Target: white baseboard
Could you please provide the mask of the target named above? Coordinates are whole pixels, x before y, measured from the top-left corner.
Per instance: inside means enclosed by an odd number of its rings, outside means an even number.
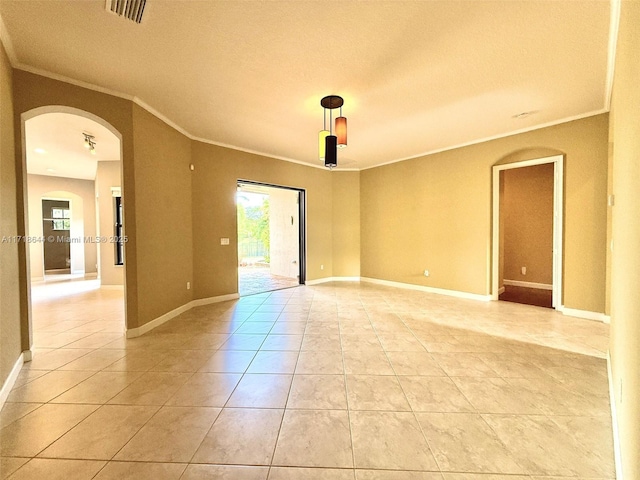
[[[181,314],[187,311],[191,308],[191,302],[186,304],[164,314],[159,317],[152,320],[139,327],[128,329],[126,331],[126,338],[135,338],[140,336],[163,324]]]
[[[190,302],[192,308],[193,307],[202,306],[226,301],[230,301],[239,299],[239,293],[233,293],[235,294],[230,294],[207,298],[194,300]]]
[[[44,282],[44,276],[40,276],[36,277],[32,276],[30,279],[31,283],[40,283]]]
[[[24,362],[24,355],[25,354],[21,353],[15,363],[9,375],[0,390],[0,411],[5,403],[16,381]]]
[[[364,282],[388,286],[419,291],[456,297],[459,298],[469,299],[483,301],[492,301],[492,295],[487,295],[475,294],[466,292],[450,290],[431,287],[411,284],[397,282],[377,279],[365,277],[361,277],[361,281]]]
[[[553,290],[553,286],[551,284],[547,284],[532,282],[521,281],[515,280],[510,280],[504,279],[504,285],[512,286],[516,286],[536,289],[549,290]]]
[[[598,321],[605,323],[610,323],[610,317],[603,313],[567,308],[562,306],[556,309],[561,312],[563,315],[580,318],[591,320]]]
[[[611,363],[610,352],[608,349],[607,354],[607,366],[610,402],[612,421],[615,467],[617,480],[623,480],[622,461],[621,456],[620,441],[618,423],[616,402]]]
[[[119,285],[106,285],[100,284],[100,288],[102,289],[117,290],[124,289],[124,285],[123,284]]]
[[[325,283],[331,282],[342,281],[350,281],[357,282],[361,280],[361,277],[357,276],[352,277],[326,277],[318,279],[310,280],[306,280],[305,284],[309,286]]]
[[[499,295],[505,292],[505,287],[503,286],[499,288],[498,291],[498,295]]]
[[[98,277],[98,273],[96,272],[92,273],[86,273],[84,276],[84,278],[88,280],[91,279],[97,279]]]
[[[152,330],[183,313],[195,307],[216,303],[238,299],[240,295],[236,294],[230,294],[194,300],[171,311],[166,313],[155,319],[139,327],[128,329],[126,331],[126,338],[136,338]]]

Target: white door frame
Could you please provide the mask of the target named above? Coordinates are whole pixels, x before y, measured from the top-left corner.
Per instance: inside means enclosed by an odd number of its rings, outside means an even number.
[[[554,190],[553,204],[554,208],[553,229],[553,268],[552,307],[558,310],[562,309],[563,302],[562,295],[563,249],[563,189],[564,175],[563,171],[564,161],[564,155],[556,155],[537,159],[493,166],[493,179],[492,186],[493,190],[492,247],[492,300],[498,300],[499,280],[500,234],[500,172],[506,170],[550,163],[554,163]]]

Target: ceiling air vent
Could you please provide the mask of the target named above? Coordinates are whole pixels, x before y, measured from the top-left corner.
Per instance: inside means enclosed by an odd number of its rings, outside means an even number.
[[[146,0],[106,0],[106,10],[124,17],[137,23],[141,23],[143,13],[145,8]]]

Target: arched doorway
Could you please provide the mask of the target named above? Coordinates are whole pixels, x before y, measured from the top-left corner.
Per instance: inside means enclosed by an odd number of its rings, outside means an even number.
[[[501,185],[502,174],[507,171],[548,164],[552,166],[552,208],[550,221],[552,230],[551,241],[551,283],[548,287],[552,292],[551,307],[561,311],[563,307],[562,291],[563,251],[563,212],[564,196],[563,192],[564,184],[564,157],[561,153],[528,160],[522,160],[515,157],[512,162],[500,163],[493,166],[492,199],[493,204],[492,211],[492,290],[492,300],[498,300],[501,287],[500,282],[504,280],[503,269],[504,226],[501,221],[502,200]],[[520,285],[538,287],[528,282],[519,281]],[[526,266],[522,266],[522,274],[526,276]]]
[[[22,170],[25,181],[24,208],[28,239],[27,254],[27,284],[30,314],[28,321],[30,347],[58,348],[63,340],[58,333],[73,330],[76,324],[89,325],[94,319],[104,322],[107,317],[112,323],[94,326],[96,333],[100,329],[114,334],[125,331],[124,285],[125,273],[122,204],[122,135],[110,124],[94,114],[75,108],[60,106],[48,106],[34,109],[22,114]],[[53,270],[46,262],[45,249],[53,245],[64,247],[65,242],[68,268],[59,270],[63,275],[56,278],[56,286],[48,285],[53,277],[47,274]],[[51,321],[44,324],[46,332],[34,337],[34,331],[43,323],[34,318],[44,312]],[[77,316],[69,309],[71,295],[78,309]],[[57,316],[58,306],[67,303],[65,314]],[[102,306],[94,310],[89,304],[94,300]],[[89,336],[94,333],[86,326],[81,333]],[[63,319],[63,324],[53,325],[59,319]]]

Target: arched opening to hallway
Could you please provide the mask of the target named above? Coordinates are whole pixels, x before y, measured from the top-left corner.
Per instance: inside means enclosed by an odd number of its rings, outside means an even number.
[[[22,115],[23,160],[22,165],[25,184],[24,206],[26,231],[27,279],[30,306],[29,327],[30,349],[34,355],[34,367],[54,369],[87,355],[94,349],[115,341],[122,336],[125,327],[124,288],[125,268],[124,256],[126,237],[122,212],[122,145],[120,133],[103,119],[83,110],[59,106],[37,108]]]

